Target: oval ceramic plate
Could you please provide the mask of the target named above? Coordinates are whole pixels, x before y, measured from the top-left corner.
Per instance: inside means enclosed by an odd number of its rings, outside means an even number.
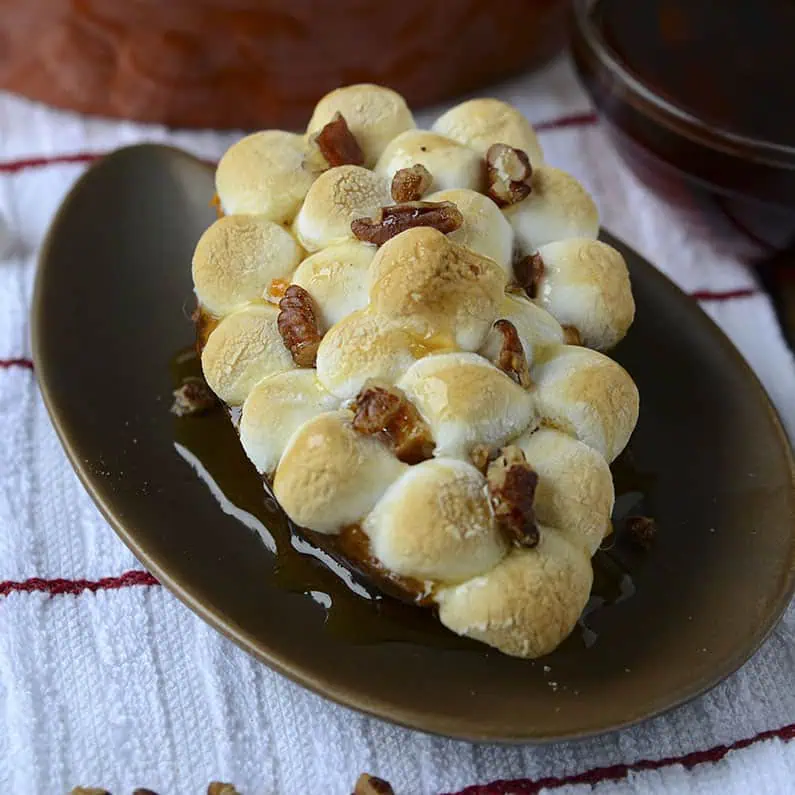
[[[169,411],[174,378],[197,367],[188,349],[193,339],[190,263],[194,243],[211,220],[212,170],[192,157],[172,149],[147,145],[119,151],[93,167],[76,185],[54,222],[39,265],[33,316],[35,362],[45,401],[73,465],[108,520],[149,570],[190,607],[249,652],[292,679],[342,704],[418,729],[477,740],[544,741],[582,736],[627,725],[699,695],[741,665],[764,639],[791,598],[795,568],[795,502],[792,458],[778,419],[759,383],[731,344],[694,303],[635,253],[619,243],[631,269],[638,310],[635,326],[614,354],[636,379],[642,398],[641,420],[617,473],[618,510],[653,514],[659,526],[657,541],[647,553],[629,548],[620,532],[612,550],[598,553],[596,597],[581,627],[553,654],[538,662],[516,660],[452,636],[419,609],[368,597],[359,585],[351,590],[317,558],[323,556],[291,532],[264,492],[221,411],[179,421]]]

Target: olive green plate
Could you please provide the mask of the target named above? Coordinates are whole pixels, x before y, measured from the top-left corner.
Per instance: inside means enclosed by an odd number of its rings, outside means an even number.
[[[624,252],[631,270],[638,309],[636,324],[615,354],[640,386],[642,410],[629,452],[617,470],[620,511],[637,510],[654,515],[660,527],[656,545],[644,555],[627,548],[621,537],[611,552],[599,553],[597,593],[611,605],[595,611],[555,653],[539,662],[520,661],[454,637],[417,608],[356,596],[328,568],[310,556],[266,497],[222,413],[178,421],[169,411],[174,376],[196,367],[189,355],[175,364],[175,355],[193,342],[190,260],[196,239],[211,220],[212,171],[196,159],[167,147],[145,145],[119,151],[91,168],[73,189],[56,218],[41,254],[33,312],[35,362],[44,398],[71,462],[103,513],[145,566],[193,610],[256,657],[294,680],[338,702],[416,729],[477,740],[544,741],[582,736],[631,724],[701,694],[740,666],[764,640],[790,599],[795,581],[795,498],[792,457],[779,421],[759,383],[735,349],[699,307],[633,251],[606,236]]]

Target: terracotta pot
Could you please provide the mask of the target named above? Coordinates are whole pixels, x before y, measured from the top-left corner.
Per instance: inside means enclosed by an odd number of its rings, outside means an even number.
[[[88,113],[183,126],[227,128],[303,127],[317,99],[332,88],[352,82],[372,81],[395,87],[414,107],[442,100],[535,64],[551,56],[564,41],[568,3],[564,0],[381,0],[128,0],[0,0],[0,87],[51,104]]]

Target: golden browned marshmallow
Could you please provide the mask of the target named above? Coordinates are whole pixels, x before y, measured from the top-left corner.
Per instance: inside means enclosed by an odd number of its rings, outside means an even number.
[[[192,269],[194,285],[198,300],[210,312],[218,316],[225,315],[247,302],[264,296],[273,279],[289,277],[300,262],[301,250],[291,235],[281,226],[272,222],[262,215],[228,215],[219,219],[207,229],[198,242],[193,258]]]
[[[586,238],[576,238],[547,244],[541,247],[538,252],[543,262],[543,274],[538,286],[536,301],[554,316],[562,324],[576,328],[584,345],[599,350],[608,350],[624,337],[634,318],[635,308],[628,271],[624,259],[618,251],[603,242]]]
[[[547,346],[564,343],[564,332],[561,326],[551,314],[521,295],[508,292],[502,300],[497,313],[498,318],[508,320],[516,329],[527,360],[531,365],[540,350]],[[497,329],[491,328],[479,353],[494,363],[497,362],[503,343],[503,336]]]
[[[485,189],[485,169],[482,157],[471,149],[449,138],[435,133],[422,130],[409,130],[390,142],[381,155],[375,169],[391,181],[397,171],[418,164],[424,165],[433,178],[432,190],[442,190],[454,188],[465,188],[475,190]]]
[[[388,180],[361,166],[346,165],[327,170],[319,176],[308,192],[294,224],[294,230],[303,246],[309,251],[316,251],[332,244],[353,238],[351,223],[354,219],[374,216],[381,207],[392,203]]]
[[[274,479],[274,493],[283,509],[296,524],[322,533],[336,534],[345,526],[361,521],[388,488],[408,467],[397,459],[385,444],[373,437],[357,433],[352,426],[352,412],[336,411],[318,415],[302,425],[292,437],[283,455]]]
[[[429,202],[439,202],[448,201],[454,203],[462,213],[464,221],[461,227],[448,235],[448,239],[494,261],[504,269],[506,280],[513,278],[512,260],[513,254],[513,231],[507,220],[493,201],[481,193],[465,189],[442,190],[427,197]]]
[[[432,356],[417,361],[397,383],[416,406],[430,427],[436,444],[435,455],[439,457],[467,458],[473,445],[498,446],[525,430],[535,419],[532,395],[478,354],[458,352]]]
[[[404,99],[391,89],[371,84],[356,84],[337,89],[326,95],[317,103],[307,129],[309,135],[319,132],[339,111],[343,116],[351,132],[359,144],[365,157],[365,167],[372,168],[388,143],[402,132],[414,128],[414,119]]]
[[[425,324],[414,318],[386,318],[370,310],[358,310],[332,326],[321,342],[317,356],[317,375],[326,389],[343,399],[352,399],[369,378],[394,383],[416,359],[441,350],[449,350],[453,345],[452,339],[439,335],[434,335]]]
[[[609,529],[609,523],[614,501],[614,487],[609,466],[599,453],[571,436],[551,428],[540,428],[534,432],[523,434],[512,443],[522,448],[528,462],[539,478],[535,493],[534,506],[535,516],[540,523],[558,528],[574,543],[582,545],[590,556],[596,551]]]
[[[370,539],[372,552],[387,569],[402,576],[451,583],[463,581],[492,569],[507,551],[506,543],[498,531],[487,496],[485,478],[470,463],[449,459],[432,459],[412,467],[393,483],[363,522],[363,528]]]
[[[323,333],[330,327],[358,309],[364,308],[368,302],[369,268],[376,251],[375,247],[356,241],[345,241],[325,248],[305,259],[294,273],[292,282],[301,286],[311,295],[318,313],[320,329]]]
[[[219,162],[215,176],[216,190],[225,214],[260,214],[277,223],[286,223],[293,219],[313,181],[314,175],[304,167],[305,143],[302,136],[277,130],[268,130],[247,136],[230,147]]]
[[[533,169],[531,180],[531,192],[528,197],[517,203],[506,207],[503,211],[513,228],[519,253],[525,255],[533,252],[539,247],[550,242],[577,237],[596,238],[599,230],[598,210],[591,196],[577,180],[565,172],[547,165],[543,165]]]
[[[301,425],[319,414],[337,409],[340,401],[325,390],[318,381],[314,369],[298,369],[284,372],[265,378],[254,387],[243,404],[239,428],[241,443],[247,455],[260,473],[270,474],[274,471],[291,436]]]
[[[441,622],[454,632],[482,641],[509,655],[526,658],[537,658],[554,650],[572,631],[588,599],[593,577],[589,558],[582,546],[576,545],[555,530],[541,526],[539,544],[534,548],[514,549],[491,571],[458,585],[440,589],[435,593]]]
[[[209,386],[221,400],[231,405],[240,405],[258,381],[263,377],[294,368],[292,357],[284,345],[277,327],[278,308],[269,303],[249,305],[225,317],[210,335],[201,357],[203,373]]]
[[[500,100],[492,98],[483,98],[466,101],[452,108],[440,117],[433,126],[433,130],[471,148],[483,156],[492,144],[501,143],[520,149],[526,153],[534,167],[543,162],[543,154],[532,126],[516,108]]]
[[[541,423],[556,428],[574,436],[601,454],[608,463],[613,461],[625,447],[637,422],[639,410],[639,397],[637,388],[628,373],[616,362],[602,354],[583,347],[567,345],[548,349],[549,355],[536,362],[531,371],[531,377],[535,384],[536,405]]]
[[[477,350],[494,320],[503,291],[505,273],[496,263],[448,240],[445,235],[429,227],[418,227],[397,235],[379,249],[372,263],[370,298],[373,309],[384,316],[394,318],[416,317],[423,319],[434,330],[451,333],[459,347],[468,350]]]

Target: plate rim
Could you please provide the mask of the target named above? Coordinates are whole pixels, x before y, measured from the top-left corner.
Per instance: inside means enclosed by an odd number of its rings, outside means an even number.
[[[209,162],[175,146],[158,143],[140,143],[116,149],[92,163],[72,185],[59,206],[49,225],[36,258],[36,272],[30,311],[31,348],[36,377],[44,405],[72,469],[108,524],[141,564],[156,577],[159,583],[210,626],[257,660],[296,684],[336,704],[407,729],[431,735],[478,743],[543,745],[598,736],[625,729],[667,713],[703,695],[741,668],[759,649],[772,633],[795,595],[795,553],[778,592],[771,601],[775,606],[750,643],[741,652],[730,657],[726,663],[673,695],[668,704],[600,728],[583,729],[549,735],[535,733],[507,735],[486,727],[478,732],[456,730],[454,718],[435,719],[432,726],[415,710],[361,695],[346,685],[332,685],[258,646],[243,629],[174,576],[142,547],[95,485],[97,481],[79,456],[72,439],[64,427],[66,422],[48,381],[47,357],[42,353],[43,340],[46,336],[42,307],[46,286],[47,262],[62,218],[75,195],[103,169],[130,154],[147,150],[188,160],[200,167],[211,169]],[[723,330],[692,298],[641,254],[624,241],[602,228],[600,236],[634,253],[648,274],[653,290],[665,290],[695,310],[714,341],[730,356],[747,381],[752,384],[782,450],[788,468],[792,493],[795,497],[795,458],[792,444],[774,404],[755,372]]]

